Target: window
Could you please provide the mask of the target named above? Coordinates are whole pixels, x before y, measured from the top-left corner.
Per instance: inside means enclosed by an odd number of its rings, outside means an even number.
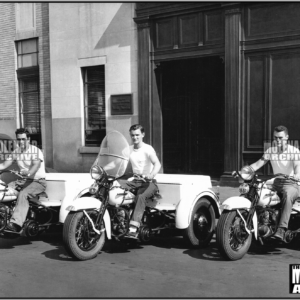
[[[18,77],[19,89],[20,125],[28,129],[31,134],[31,138],[32,144],[34,144],[41,148],[42,143],[41,138],[41,116],[40,103],[39,80],[38,57],[38,39],[28,39],[28,40],[17,41],[18,68],[17,73]]]
[[[20,68],[36,66],[38,65],[38,54],[37,39],[27,39],[29,40],[24,40],[17,43],[18,64],[18,69]]]
[[[20,119],[21,127],[26,127],[31,134],[31,138],[32,144],[36,144],[37,146],[41,148],[41,124],[40,112],[39,89],[39,78],[25,78],[19,81],[19,90],[20,112]]]
[[[102,66],[98,66],[88,67],[82,68],[83,81],[84,87],[84,103],[85,125],[85,146],[100,146],[102,140],[106,134],[106,125],[105,102],[105,69],[103,64]]]

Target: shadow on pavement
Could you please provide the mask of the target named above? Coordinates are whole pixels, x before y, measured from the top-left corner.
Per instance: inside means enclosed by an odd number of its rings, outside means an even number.
[[[226,261],[220,254],[216,244],[215,240],[212,240],[210,244],[205,248],[191,249],[184,251],[183,254],[186,254],[194,258],[199,259],[213,261]]]
[[[33,243],[26,237],[19,236],[15,238],[7,238],[1,237],[0,240],[0,249],[8,249],[13,248],[17,246],[24,245],[28,245]]]
[[[74,261],[72,257],[70,257],[68,253],[66,251],[63,245],[62,234],[60,233],[45,233],[40,236],[39,240],[49,244],[56,247],[56,249],[49,250],[42,253],[41,254],[50,259],[58,260],[63,261]]]
[[[63,245],[62,234],[45,234],[39,239],[42,241],[56,247],[56,249],[46,251],[41,254],[48,258],[56,260],[65,261],[77,261],[70,256],[65,249]],[[125,242],[126,241],[117,242],[119,241],[107,240],[104,246],[100,253],[97,255],[101,255],[101,252],[104,252],[109,254],[118,253],[129,253],[131,249],[142,249],[143,247],[137,243],[133,241]]]
[[[131,239],[133,240],[124,239],[119,241],[113,240],[106,241],[102,251],[109,254],[120,253],[129,253],[131,249],[142,249],[144,248],[141,243],[136,240]]]

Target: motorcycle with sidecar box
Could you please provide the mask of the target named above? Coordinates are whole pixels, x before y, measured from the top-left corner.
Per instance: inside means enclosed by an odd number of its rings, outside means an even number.
[[[123,189],[118,181],[124,178],[129,158],[129,144],[123,135],[116,131],[110,131],[102,142],[98,156],[90,171],[90,175],[93,180],[92,184],[81,191],[72,202],[68,201],[62,202],[60,210],[60,222],[64,223],[63,234],[64,245],[68,253],[74,258],[80,260],[92,259],[101,251],[107,239],[119,240],[128,238],[129,222],[134,209],[136,191]],[[212,238],[215,228],[216,218],[220,217],[220,204],[218,196],[212,189],[210,176],[198,175],[164,174],[156,174],[156,179],[159,192],[147,200],[146,207],[140,228],[138,237],[141,242],[147,242],[155,235],[164,230],[173,229],[178,229],[191,246],[200,247],[208,245]],[[138,175],[132,173],[133,177]]]

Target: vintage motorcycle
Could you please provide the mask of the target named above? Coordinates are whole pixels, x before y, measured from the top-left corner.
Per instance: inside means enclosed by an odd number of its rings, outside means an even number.
[[[244,166],[240,172],[235,171],[231,174],[235,177],[239,177],[244,181],[239,187],[240,196],[231,197],[225,200],[220,207],[222,211],[220,218],[217,225],[216,234],[216,239],[219,251],[226,258],[230,260],[237,260],[242,258],[247,252],[251,244],[253,234],[261,245],[273,236],[277,229],[281,214],[281,206],[280,195],[272,188],[272,184],[275,178],[282,177],[295,182],[299,184],[299,181],[290,176],[283,174],[275,174],[273,179],[265,181],[258,179],[258,176],[250,166]],[[292,211],[288,229],[285,235],[285,242],[290,243],[297,235],[300,231],[300,200],[297,199],[292,207]]]
[[[15,208],[19,191],[23,187],[17,183],[12,187],[4,181],[0,179],[0,237],[11,238],[15,238],[21,235],[24,235],[30,238],[36,237],[40,233],[54,225],[62,225],[58,222],[60,205],[48,201],[47,195],[45,192],[38,195],[37,197],[28,199],[29,203],[29,208],[26,220],[20,232],[13,232],[5,228],[9,222]],[[7,173],[14,174],[17,178],[26,179],[19,172],[12,170],[4,170],[0,174]]]
[[[106,238],[118,240],[128,238],[129,223],[135,205],[134,201],[137,190],[126,190],[121,187],[119,181],[127,176],[126,170],[130,154],[128,142],[122,134],[116,131],[110,131],[102,142],[99,153],[90,171],[91,176],[95,181],[90,187],[83,190],[79,194],[69,206],[62,208],[60,213],[65,214],[63,233],[63,242],[68,253],[74,258],[80,260],[95,258],[104,246]],[[155,177],[161,182],[158,184],[159,192],[147,201],[138,237],[141,242],[148,242],[153,235],[165,229],[180,229],[187,240],[194,246],[204,246],[209,243],[213,235],[215,227],[215,218],[220,215],[218,197],[211,189],[210,176],[202,176],[159,174]],[[144,180],[141,176],[134,175],[127,180],[133,179]]]

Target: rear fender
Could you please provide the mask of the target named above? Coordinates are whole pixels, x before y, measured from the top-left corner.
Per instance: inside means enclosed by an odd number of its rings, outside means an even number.
[[[176,228],[183,229],[187,228],[189,226],[191,218],[191,215],[195,205],[201,198],[204,198],[210,201],[215,211],[216,217],[220,216],[219,204],[219,200],[217,195],[212,191],[209,190],[202,192],[199,194],[193,199],[192,198],[182,199],[179,203],[176,209],[176,221],[175,219]]]
[[[102,204],[98,199],[91,197],[81,197],[83,198],[78,198],[71,203],[72,204],[68,206],[63,213],[63,218],[62,215],[62,211],[60,217],[60,222],[64,223],[65,220],[70,211],[74,212],[86,210],[92,210],[94,209],[99,210]],[[111,239],[111,222],[109,214],[107,210],[106,210],[104,214],[104,218],[103,219],[105,227],[106,233],[108,239]]]

